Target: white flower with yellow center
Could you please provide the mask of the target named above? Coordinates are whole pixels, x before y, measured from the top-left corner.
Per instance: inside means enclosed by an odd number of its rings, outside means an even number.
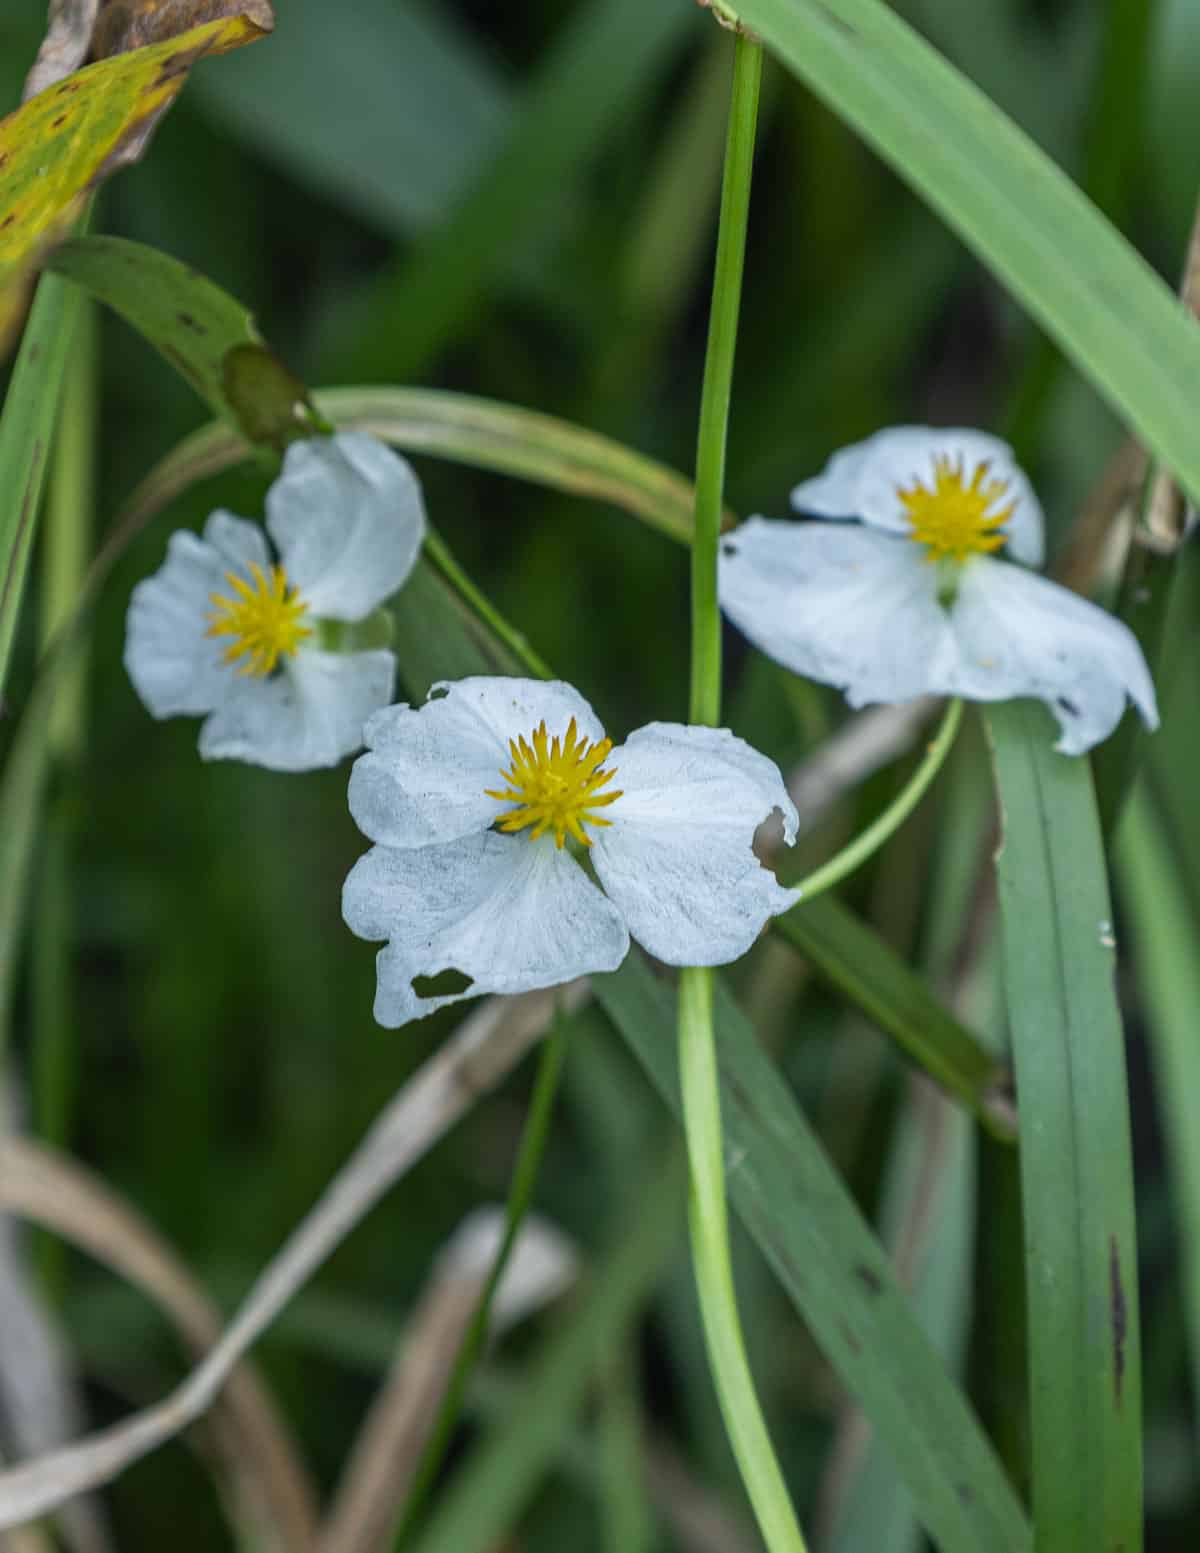
[[[344,433],[292,444],[266,499],[266,535],[260,526],[219,510],[210,515],[201,538],[187,530],[172,535],[163,568],[135,588],[128,613],[125,664],[139,695],[153,716],[204,715],[198,748],[205,759],[236,759],[278,770],[295,771],[328,766],[363,746],[362,727],[369,716],[392,699],[395,656],[387,649],[331,651],[326,639],[366,619],[404,583],[416,561],[426,527],[420,487],[408,463],[368,434]]]
[[[1137,640],[1125,626],[1097,606],[1027,569],[1043,562],[1043,516],[1036,497],[1006,443],[976,430],[890,429],[835,454],[821,475],[795,487],[792,507],[815,518],[849,521],[799,523],[752,518],[722,540],[718,590],[722,609],[757,647],[792,671],[842,688],[851,705],[905,701],[930,692],[991,702],[1031,696],[1047,703],[1060,724],[1059,751],[1079,755],[1111,733],[1130,698],[1150,728],[1158,723],[1154,687]]]
[[[641,728],[615,749],[586,701],[566,683],[478,677],[436,687],[424,707],[391,706],[372,717],[364,733],[368,751],[354,763],[349,786],[350,812],[374,846],[356,863],[345,884],[342,911],[354,934],[388,944],[379,952],[375,1018],[393,1028],[464,996],[532,990],[619,966],[633,937],[660,960],[680,966],[730,962],[747,951],[769,917],[792,906],[797,898],[760,865],[751,847],[756,826],[779,809],[789,843],[795,836],[796,814],[777,767],[727,730],[657,723]],[[461,978],[453,990],[424,984],[450,970]],[[602,889],[591,880],[575,854],[590,862]]]

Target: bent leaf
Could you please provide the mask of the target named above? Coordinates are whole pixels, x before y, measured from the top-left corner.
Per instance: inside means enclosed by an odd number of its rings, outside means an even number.
[[[313,429],[306,389],[270,351],[258,331],[251,313],[221,288],[190,267],[156,249],[117,237],[90,236],[68,240],[53,251],[45,267],[64,276],[116,310],[145,337],[213,409],[234,424],[248,442],[282,448],[288,441]]]
[[[137,160],[145,150],[157,124],[176,97],[193,65],[206,56],[226,52],[264,36],[265,26],[243,15],[209,22],[163,42],[97,62],[38,94],[0,122],[0,292],[17,280],[23,267],[73,219],[86,192],[123,166]]]

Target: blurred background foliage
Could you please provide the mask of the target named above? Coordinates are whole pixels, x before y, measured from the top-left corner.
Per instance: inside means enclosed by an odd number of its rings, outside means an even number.
[[[471,0],[280,0],[272,39],[198,70],[142,163],[106,188],[95,227],[150,242],[191,263],[250,306],[273,346],[308,383],[417,382],[507,399],[601,429],[686,472],[692,463],[728,79],[728,40],[687,0],[536,0],[504,9]],[[159,565],[169,527],[200,522],[213,505],[258,514],[266,480],[248,469],[195,488],[131,547],[103,595],[89,668],[86,748],[51,790],[38,874],[55,848],[70,872],[69,952],[54,1013],[28,973],[15,1006],[16,1051],[27,1070],[39,1019],[65,1020],[67,1063],[50,1081],[62,1139],[148,1215],[225,1305],[232,1304],[389,1097],[456,1022],[447,1015],[392,1034],[372,1023],[373,949],[352,939],[339,918],[339,885],[362,844],[345,810],[345,769],[293,778],[196,759],[194,722],[151,723],[121,670],[124,609],[134,582]],[[1122,429],[941,224],[817,102],[768,63],[731,431],[728,500],[738,512],[784,513],[788,488],[843,444],[897,420],[976,424],[1011,434],[1044,499],[1054,549],[1122,440]],[[1191,0],[899,0],[896,7],[1069,169],[1172,283],[1180,267],[1200,181],[1200,11]],[[624,514],[460,468],[417,459],[432,516],[468,569],[614,731],[685,713],[688,634],[685,556]],[[350,1238],[258,1351],[322,1484],[330,1484],[437,1250],[472,1205],[504,1195],[527,1095],[527,1068],[473,1111]],[[869,1215],[888,1224],[921,1123],[901,1060],[779,945],[769,942],[736,972],[741,995]],[[1195,1547],[1200,1485],[1178,1260],[1136,963],[1126,964],[1147,1342],[1148,1505],[1153,1549]],[[1011,1400],[1014,1313],[987,1296],[990,1273],[1012,1238],[1009,1162],[954,1121],[942,1158],[935,1263],[921,1301],[1018,1478],[1024,1449]],[[590,1251],[629,1213],[667,1124],[644,1080],[595,1007],[577,1016],[537,1205]],[[987,825],[986,773],[973,727],[939,789],[852,893],[897,947],[944,971]],[[705,1367],[683,1244],[624,1347],[641,1422],[743,1515]],[[50,1288],[80,1361],[94,1422],[160,1395],[179,1372],[176,1343],[147,1304],[81,1257],[49,1257]],[[751,1352],[802,1505],[821,1500],[844,1399],[757,1256],[743,1249],[739,1271]],[[187,388],[123,323],[102,318],[98,525],[107,525],[143,473],[205,416]],[[202,1463],[176,1445],[131,1470],[110,1494],[120,1547],[223,1548],[230,1537]],[[726,702],[732,727],[789,767],[845,716],[839,699],[782,677],[729,637]],[[576,1456],[548,1480],[508,1546],[525,1550],[618,1547],[594,1415],[580,1412]],[[1152,776],[1178,855],[1198,863],[1196,718],[1170,713],[1195,701],[1194,609],[1181,623]],[[14,107],[45,21],[41,0],[8,0],[0,14],[0,106]],[[884,1465],[862,1538],[843,1522],[839,1548],[917,1546]],[[474,1422],[503,1428],[506,1368],[550,1328],[533,1327],[500,1350],[472,1401]],[[878,776],[805,844],[815,858],[895,790],[905,768]],[[19,705],[30,681],[39,622],[28,608],[10,697]],[[643,1546],[681,1547],[652,1515]]]

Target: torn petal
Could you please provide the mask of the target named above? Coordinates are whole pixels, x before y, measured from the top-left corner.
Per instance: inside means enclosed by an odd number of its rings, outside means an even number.
[[[623,796],[605,813],[612,825],[596,832],[591,855],[607,894],[620,909],[632,936],[658,958],[675,965],[724,964],[747,952],[769,917],[795,904],[796,894],[781,887],[753,853],[753,838],[758,825],[776,809],[782,814],[787,841],[794,840],[797,817],[777,766],[727,730],[657,723],[638,730],[610,756]]]
[[[1079,755],[1110,735],[1123,714],[1127,698],[1135,704],[1148,728],[1159,725],[1154,687],[1140,647],[1131,630],[1106,611],[1053,582],[1013,565],[980,556],[965,568],[952,614],[952,625],[960,656],[956,671],[933,689],[992,702],[1025,696],[1043,699],[1057,718],[1062,734],[1055,748],[1066,754]]]
[[[486,831],[444,843],[400,850],[376,845],[352,867],[343,891],[343,913],[349,928],[360,938],[389,941],[377,958],[376,1021],[391,1029],[453,1002],[483,993],[515,993],[557,985],[587,973],[616,969],[628,951],[628,934],[616,908],[592,885],[568,851],[557,849],[549,838],[536,842]],[[460,990],[421,993],[412,982],[452,970],[470,978],[470,985]]]

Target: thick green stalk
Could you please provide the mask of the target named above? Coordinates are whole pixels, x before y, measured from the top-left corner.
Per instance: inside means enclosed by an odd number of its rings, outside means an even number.
[[[728,420],[740,302],[761,69],[761,47],[740,34],[736,43],[733,86],[728,125],[717,250],[699,424],[695,490],[695,525],[692,552],[692,643],[690,721],[716,726],[720,717],[721,671],[720,613],[717,598],[716,560],[722,514]]]
[[[681,1096],[691,1178],[690,1218],[692,1254],[707,1348],[724,1420],[753,1509],[770,1553],[804,1553],[805,1546],[766,1427],[745,1352],[730,1257],[718,1071],[713,1022],[712,970],[692,967],[680,971],[678,1029]],[[690,716],[692,723],[715,725],[720,717],[721,683],[720,616],[717,595],[717,556],[723,499],[727,428],[740,299],[761,66],[760,45],[739,34],[736,43],[715,272],[699,426],[692,568],[692,646]]]

